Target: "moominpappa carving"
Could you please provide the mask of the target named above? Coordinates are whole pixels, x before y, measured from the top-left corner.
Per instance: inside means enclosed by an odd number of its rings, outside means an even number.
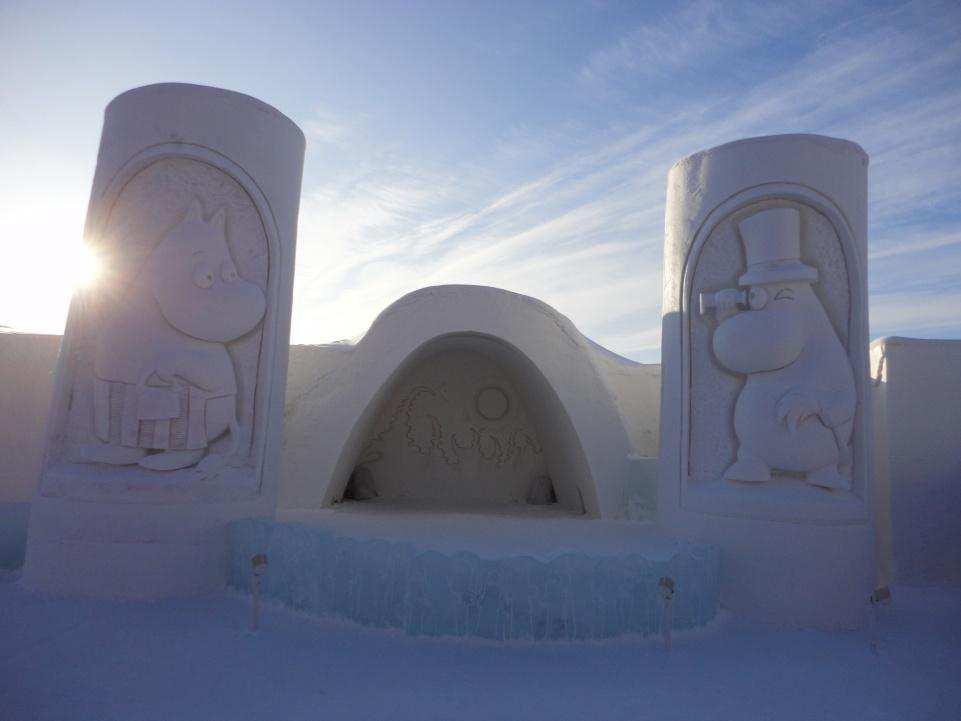
[[[738,280],[740,288],[700,294],[700,313],[715,312],[718,324],[713,336],[714,357],[726,370],[747,376],[735,405],[734,428],[738,443],[737,459],[722,475],[729,482],[769,482],[773,471],[802,474],[807,483],[827,489],[850,490],[851,441],[857,398],[851,362],[812,286],[818,279],[818,270],[800,261],[800,216],[795,208],[779,207],[758,212],[737,224],[745,250],[747,270]]]
[[[265,316],[266,298],[258,286],[239,277],[227,243],[225,208],[219,209],[208,221],[198,199],[193,199],[181,221],[171,228],[152,250],[126,293],[103,309],[94,363],[93,396],[93,431],[102,443],[87,444],[80,450],[84,461],[121,465],[137,464],[149,470],[166,471],[190,467],[204,459],[209,444],[229,431],[232,454],[242,437],[237,418],[237,380],[233,362],[225,344],[253,331]]]

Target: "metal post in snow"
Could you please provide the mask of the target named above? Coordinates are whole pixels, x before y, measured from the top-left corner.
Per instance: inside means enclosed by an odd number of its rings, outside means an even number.
[[[869,598],[870,628],[870,634],[871,638],[870,643],[873,655],[879,655],[880,649],[882,619],[884,614],[884,608],[890,606],[892,599],[890,590],[888,586],[883,586],[876,589]]]
[[[261,605],[260,594],[262,577],[266,572],[268,563],[266,554],[261,553],[254,555],[251,559],[251,574],[252,608],[250,626],[250,631],[257,631],[259,627]]]
[[[663,604],[662,619],[662,632],[665,650],[671,652],[672,640],[671,635],[673,623],[673,602],[675,594],[675,583],[673,578],[665,576],[659,580],[659,587]]]

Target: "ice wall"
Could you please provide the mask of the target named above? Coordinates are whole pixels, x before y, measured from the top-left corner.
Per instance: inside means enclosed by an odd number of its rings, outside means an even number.
[[[714,618],[718,607],[720,557],[717,548],[677,542],[672,551],[646,554],[643,542],[634,553],[612,555],[566,552],[556,556],[528,555],[480,556],[469,550],[449,552],[421,546],[408,540],[340,536],[330,530],[298,524],[249,519],[232,523],[228,529],[229,585],[240,590],[250,589],[250,558],[266,552],[269,562],[263,593],[295,609],[345,618],[368,626],[401,629],[412,635],[475,637],[499,640],[579,640],[609,638],[628,633],[645,634],[660,632],[662,602],[657,583],[662,576],[673,576],[678,587],[674,610],[674,628],[699,627]]]

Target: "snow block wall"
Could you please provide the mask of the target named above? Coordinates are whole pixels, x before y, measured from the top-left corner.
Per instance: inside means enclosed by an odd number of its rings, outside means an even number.
[[[7,503],[28,502],[33,493],[41,468],[44,428],[53,392],[53,372],[61,342],[60,336],[0,332],[0,429],[0,504]]]
[[[874,380],[876,434],[879,460],[875,465],[878,485],[884,489],[878,510],[882,551],[890,555],[892,581],[909,584],[961,583],[961,340],[924,340],[900,337],[878,339],[872,345],[872,373]]]
[[[662,576],[674,577],[678,590],[673,611],[674,629],[698,627],[713,619],[718,607],[720,556],[717,548],[677,542],[667,553],[607,555],[567,552],[554,556],[526,555],[481,556],[469,551],[446,552],[399,539],[344,537],[322,527],[249,519],[229,524],[229,585],[239,590],[250,590],[250,558],[262,552],[270,559],[262,593],[297,610],[338,616],[367,626],[400,629],[412,635],[475,637],[497,640],[582,640],[607,638],[631,633],[650,634],[661,630],[662,604],[658,583]]]
[[[0,532],[0,567],[17,567],[23,564],[31,496],[40,473],[43,445],[43,431],[53,391],[53,372],[61,340],[59,336],[0,332],[0,412],[4,416],[0,425]]]
[[[18,409],[0,424],[0,558],[0,565],[17,566],[22,565],[30,500],[36,488],[43,448],[43,433],[53,388],[53,371],[61,342],[60,336],[0,332],[0,409]],[[626,514],[634,520],[648,520],[654,517],[656,502],[654,485],[656,466],[660,366],[634,363],[584,339],[583,346],[601,373],[626,440]],[[290,348],[287,382],[284,445],[292,448],[318,440],[315,427],[310,424],[312,414],[323,414],[331,400],[326,390],[337,372],[351,372],[360,345],[345,343],[321,345],[295,345]],[[322,486],[315,469],[287,467],[279,489],[281,507],[291,508],[306,507],[305,499]],[[534,308],[543,306],[530,299]]]
[[[897,567],[893,580],[905,583],[961,582],[961,537],[961,469],[958,455],[961,402],[957,369],[961,364],[961,341],[930,341],[890,337],[872,343],[872,373],[882,379],[873,386],[876,439],[877,510],[882,557],[894,555]],[[17,408],[0,426],[0,554],[0,568],[22,565],[30,497],[34,490],[42,452],[43,429],[52,391],[52,374],[60,342],[60,336],[0,333],[0,409]],[[627,476],[626,505],[628,518],[644,520],[657,513],[651,485],[657,478],[657,412],[660,366],[634,364],[593,345],[594,364],[604,367],[605,379],[623,417],[633,451]],[[289,359],[285,439],[298,444],[312,429],[302,421],[303,404],[314,405],[322,413],[326,397],[316,393],[338,368],[349,366],[359,346],[345,343],[319,346],[291,346]],[[282,507],[295,508],[302,481],[290,478],[280,489]]]

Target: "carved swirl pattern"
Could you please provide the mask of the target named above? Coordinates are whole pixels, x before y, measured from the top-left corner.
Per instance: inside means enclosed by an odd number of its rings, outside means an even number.
[[[499,468],[525,453],[540,455],[543,449],[531,429],[522,427],[498,428],[473,424],[458,430],[449,430],[435,413],[419,412],[418,403],[427,397],[448,404],[444,386],[433,388],[418,385],[409,389],[389,417],[385,426],[367,441],[361,454],[361,464],[376,463],[384,458],[382,447],[387,437],[397,428],[401,429],[408,449],[422,456],[438,456],[448,467],[459,467],[471,454]]]
[[[456,500],[523,501],[532,479],[547,473],[541,442],[527,416],[526,409],[510,378],[488,358],[477,353],[457,350],[437,355],[413,368],[387,400],[372,433],[362,447],[358,463],[371,468],[380,496]]]

